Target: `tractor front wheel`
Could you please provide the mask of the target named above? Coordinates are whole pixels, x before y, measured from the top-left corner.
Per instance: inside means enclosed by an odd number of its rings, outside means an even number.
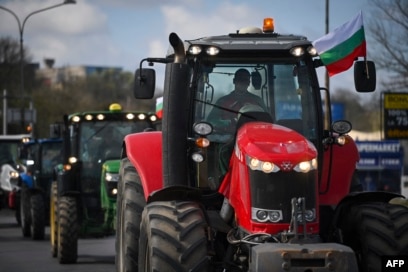
[[[349,246],[355,251],[360,270],[361,272],[374,271],[381,271],[381,256],[390,255],[396,256],[399,255],[403,256],[408,254],[408,230],[407,226],[408,218],[408,208],[400,205],[395,205],[387,203],[369,203],[356,206],[351,208],[346,219],[343,230],[344,243]]]
[[[79,229],[77,219],[77,207],[76,198],[71,196],[60,196],[58,203],[58,244],[58,259],[60,264],[66,264],[75,263],[77,259],[78,241],[78,235]]]
[[[121,160],[120,175],[120,180],[118,184],[117,209],[116,240],[116,263],[117,271],[138,271],[138,266],[137,261],[139,248],[138,247],[140,232],[140,222],[143,209],[146,204],[140,178],[135,168],[131,163],[127,157]]]
[[[32,239],[37,240],[43,240],[45,236],[45,208],[44,199],[41,193],[36,193],[31,195],[30,199],[31,207],[31,229]]]
[[[24,184],[21,189],[20,206],[21,227],[23,236],[26,237],[30,237],[31,235],[31,224],[30,203],[30,193],[28,187]]]
[[[57,240],[58,234],[58,211],[57,190],[57,184],[56,182],[52,182],[51,186],[50,195],[50,233],[51,251],[52,257],[57,257],[58,253],[58,238]]]
[[[163,271],[163,267],[167,271],[208,271],[209,267],[209,262],[207,248],[206,223],[203,212],[197,203],[191,202],[164,201],[149,203],[143,211],[139,244],[139,271]]]

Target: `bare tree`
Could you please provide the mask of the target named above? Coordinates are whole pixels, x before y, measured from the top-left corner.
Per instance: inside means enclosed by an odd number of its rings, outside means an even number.
[[[6,89],[10,90],[17,89],[19,85],[20,77],[20,46],[18,40],[14,39],[10,37],[0,37],[0,90]],[[24,48],[24,63],[30,63],[32,59],[29,53],[27,48]]]
[[[372,10],[368,19],[366,26],[369,31],[368,39],[370,50],[371,58],[375,60],[377,68],[382,70],[391,76],[379,84],[384,85],[386,90],[395,91],[408,91],[408,5],[408,1],[404,0],[371,0],[371,6]]]

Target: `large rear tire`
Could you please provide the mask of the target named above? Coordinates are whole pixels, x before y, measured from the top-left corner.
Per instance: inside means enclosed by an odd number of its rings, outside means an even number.
[[[138,271],[138,260],[139,242],[141,217],[144,207],[146,204],[140,178],[135,168],[131,163],[127,157],[121,160],[120,172],[120,179],[118,185],[117,207],[116,242],[116,265],[117,271],[125,272],[132,271]]]
[[[400,205],[395,205],[387,203],[368,203],[357,206],[351,208],[344,225],[343,232],[345,244],[349,246],[355,251],[359,267],[359,271],[364,272],[371,271],[376,272],[380,272],[382,267],[381,260],[381,256],[390,255],[408,255],[408,230],[407,226],[408,218],[408,208]]]
[[[182,202],[172,201],[170,202],[154,202],[147,204],[142,216],[141,230],[139,244],[139,271],[209,271],[209,264],[207,249],[206,222],[202,211],[198,204],[194,202]]]
[[[77,205],[75,197],[67,196],[63,196],[59,198],[58,205],[58,211],[59,209],[58,218],[58,259],[60,264],[68,264],[75,263],[77,259],[78,243],[78,233],[79,229],[77,219]]]
[[[44,240],[45,234],[45,207],[43,195],[40,193],[35,193],[37,194],[32,194],[30,198],[31,208],[31,229],[32,239],[35,240]]]
[[[24,184],[21,188],[20,207],[21,227],[23,236],[26,237],[30,237],[31,235],[31,223],[30,202],[30,193],[28,187]]]
[[[57,257],[58,253],[58,238],[57,240],[58,234],[58,210],[57,189],[57,184],[54,180],[51,185],[50,196],[50,233],[51,251],[52,257]]]

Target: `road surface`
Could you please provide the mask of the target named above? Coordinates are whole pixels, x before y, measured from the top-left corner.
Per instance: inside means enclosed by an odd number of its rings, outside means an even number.
[[[56,258],[52,258],[50,249],[49,234],[49,228],[46,229],[45,241],[34,241],[30,238],[23,238],[21,229],[17,224],[13,211],[5,209],[0,211],[0,271],[3,272],[29,272],[88,272],[115,272],[115,267],[114,263],[115,255],[115,237],[111,236],[103,238],[80,239],[78,243],[78,259],[76,264],[69,264],[61,265]]]

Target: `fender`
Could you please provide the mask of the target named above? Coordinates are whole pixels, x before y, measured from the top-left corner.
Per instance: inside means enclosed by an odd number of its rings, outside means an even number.
[[[357,147],[353,139],[349,136],[345,135],[347,138],[346,145],[340,146],[335,144],[328,148],[330,149],[324,151],[324,160],[321,181],[319,190],[320,192],[320,205],[337,205],[343,198],[349,194],[353,175],[356,169],[356,165],[360,158]]]
[[[147,201],[149,195],[150,195],[155,191],[163,188],[162,159],[162,132],[158,131],[151,132],[146,132],[131,134],[127,135],[124,140],[124,147],[126,154],[130,161],[136,169],[140,177],[144,192],[144,195]]]

